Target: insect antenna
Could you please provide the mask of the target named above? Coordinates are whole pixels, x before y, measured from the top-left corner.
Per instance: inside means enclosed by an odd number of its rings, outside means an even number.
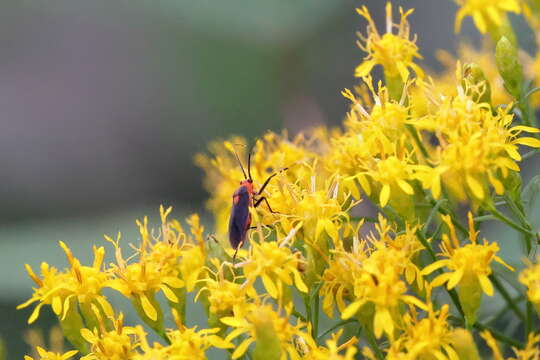
[[[248,177],[246,173],[238,155],[236,151],[233,146],[233,150],[237,160],[240,166],[242,171],[245,178],[246,179],[248,179]],[[249,180],[251,177],[250,175]],[[248,163],[249,165],[249,162]],[[249,168],[248,169],[249,171]]]
[[[250,148],[248,155],[248,170],[249,180],[254,180],[252,179],[251,170],[251,156],[253,148],[254,147]]]

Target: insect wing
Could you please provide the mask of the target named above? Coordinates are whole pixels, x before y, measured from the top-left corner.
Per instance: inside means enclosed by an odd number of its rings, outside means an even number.
[[[245,187],[241,187],[233,194],[233,204],[229,224],[229,238],[231,246],[236,250],[244,240],[251,223],[251,217],[249,211],[249,193]]]

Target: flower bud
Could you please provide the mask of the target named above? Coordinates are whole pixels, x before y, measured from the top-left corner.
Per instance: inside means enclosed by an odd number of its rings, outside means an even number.
[[[452,333],[452,339],[451,341],[454,349],[457,353],[460,359],[476,360],[480,360],[477,348],[473,338],[469,331],[461,328],[456,328]]]
[[[475,278],[466,279],[464,276],[457,290],[459,299],[463,309],[467,326],[469,327],[475,324],[477,317],[477,312],[479,308],[481,303],[482,293],[482,289],[478,280]]]
[[[87,353],[87,344],[80,332],[82,328],[84,328],[83,320],[78,310],[78,306],[76,298],[71,298],[69,303],[69,309],[64,316],[59,316],[60,323],[63,333],[70,343],[77,349],[82,353]]]
[[[132,301],[133,305],[141,319],[159,334],[165,334],[165,331],[163,319],[163,313],[161,307],[157,301],[155,297],[155,293],[151,292],[145,292],[147,293],[137,294],[133,295]]]
[[[518,51],[517,46],[506,37],[502,35],[496,46],[496,61],[499,72],[504,81],[504,85],[507,91],[516,98],[519,98],[521,92],[523,77],[521,65],[518,58]]]
[[[467,96],[469,96],[474,101],[478,103],[486,103],[491,104],[491,87],[489,81],[480,67],[480,66],[475,63],[464,64],[462,75],[461,84]]]
[[[280,341],[273,323],[271,315],[266,308],[262,308],[258,318],[253,323],[255,327],[256,337],[256,342],[252,358],[255,360],[279,360],[281,355]]]

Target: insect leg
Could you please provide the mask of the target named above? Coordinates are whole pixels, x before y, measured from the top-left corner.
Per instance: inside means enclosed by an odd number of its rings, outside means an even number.
[[[235,252],[233,256],[232,261],[232,262],[234,266],[236,256],[237,256],[238,249],[242,247],[244,242],[245,241],[241,241],[238,246],[235,250]]]
[[[284,168],[280,170],[269,176],[263,184],[262,186],[257,193],[257,195],[263,194],[262,193],[267,185],[269,184],[270,180],[274,177],[279,173],[283,171],[289,170],[287,169],[289,168]]]
[[[263,196],[256,201],[254,205],[255,209],[263,200],[265,202],[270,212],[274,214],[280,214],[277,212],[272,210],[272,209],[267,199]]]

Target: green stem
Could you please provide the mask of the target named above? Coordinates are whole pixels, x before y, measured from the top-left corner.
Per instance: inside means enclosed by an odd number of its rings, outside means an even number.
[[[425,247],[429,254],[433,262],[437,261],[436,256],[431,246],[431,245],[423,235],[420,230],[417,230],[416,233],[421,243]],[[460,303],[459,298],[455,290],[456,289],[449,290],[445,285],[445,289],[462,317],[464,319],[464,312]],[[440,275],[443,273],[442,269],[438,269],[437,271]]]
[[[312,336],[315,340],[318,336],[318,332],[319,314],[319,302],[320,298],[318,295],[318,290],[317,292],[314,301],[314,306],[313,308],[314,312],[313,323],[312,332]]]
[[[489,206],[488,205],[488,210],[498,219],[502,222],[508,225],[514,229],[520,232],[529,237],[530,236],[534,236],[534,234],[529,230],[517,224],[512,220],[505,215],[498,211],[495,207]],[[527,246],[530,247],[530,244]]]
[[[516,315],[523,321],[525,321],[525,316],[523,313],[517,306],[513,301],[513,300],[507,291],[494,274],[490,274],[489,278],[492,282],[497,290],[499,291],[506,302],[509,308],[513,310]]]
[[[487,221],[497,220],[496,219],[493,215],[484,215],[482,216],[478,216],[473,219],[475,223]]]
[[[524,99],[528,99],[530,96],[539,91],[540,91],[540,87],[536,87],[528,91],[524,98]]]
[[[497,330],[484,325],[478,322],[476,322],[473,327],[481,331],[487,330],[492,334],[494,338],[506,344],[519,348],[523,348],[524,344],[520,342],[509,337],[508,337]]]
[[[526,153],[522,156],[522,160],[525,160],[531,157],[540,152],[540,150],[535,150],[537,149],[533,150],[532,150]]]
[[[427,219],[423,228],[422,232],[425,238],[428,229],[435,216],[435,215],[439,210],[440,206],[445,202],[448,201],[445,199],[439,199],[435,204],[432,209]]]
[[[468,230],[458,221],[453,213],[448,209],[446,209],[441,206],[439,206],[438,210],[442,215],[446,215],[451,217],[452,222],[461,233],[467,236],[468,236]],[[436,204],[435,200],[431,200],[433,206],[437,205]]]
[[[384,358],[383,354],[377,343],[373,333],[366,327],[364,327],[364,332],[366,335],[367,340],[370,346],[375,353],[377,359],[381,360],[385,359]]]
[[[520,225],[516,224],[513,220],[509,218],[498,210],[493,206],[488,206],[488,210],[498,219],[515,230],[519,231],[525,235],[525,240],[527,248],[527,254],[531,253],[532,245],[532,239],[535,235],[528,229],[525,228]]]
[[[340,327],[349,323],[354,322],[358,322],[358,320],[353,318],[351,319],[343,320],[337,323],[336,324],[325,331],[320,335],[318,336],[317,341],[318,342],[325,336],[327,335],[339,327]]]
[[[525,329],[526,339],[530,333],[531,333],[533,324],[533,311],[531,302],[528,299],[526,302],[526,307],[527,315],[525,323]]]
[[[304,322],[307,322],[306,318],[299,312],[295,309],[293,309],[292,314],[292,315],[296,316],[296,317]]]
[[[485,321],[485,325],[487,326],[497,320],[503,315],[508,313],[508,309],[506,304],[504,304],[499,311],[492,316],[487,320]],[[514,302],[518,303],[524,299],[524,295],[519,295],[510,300]]]
[[[412,125],[408,124],[406,126],[407,130],[412,134],[413,139],[419,148],[424,158],[429,159],[429,155],[425,147],[416,130]]]

